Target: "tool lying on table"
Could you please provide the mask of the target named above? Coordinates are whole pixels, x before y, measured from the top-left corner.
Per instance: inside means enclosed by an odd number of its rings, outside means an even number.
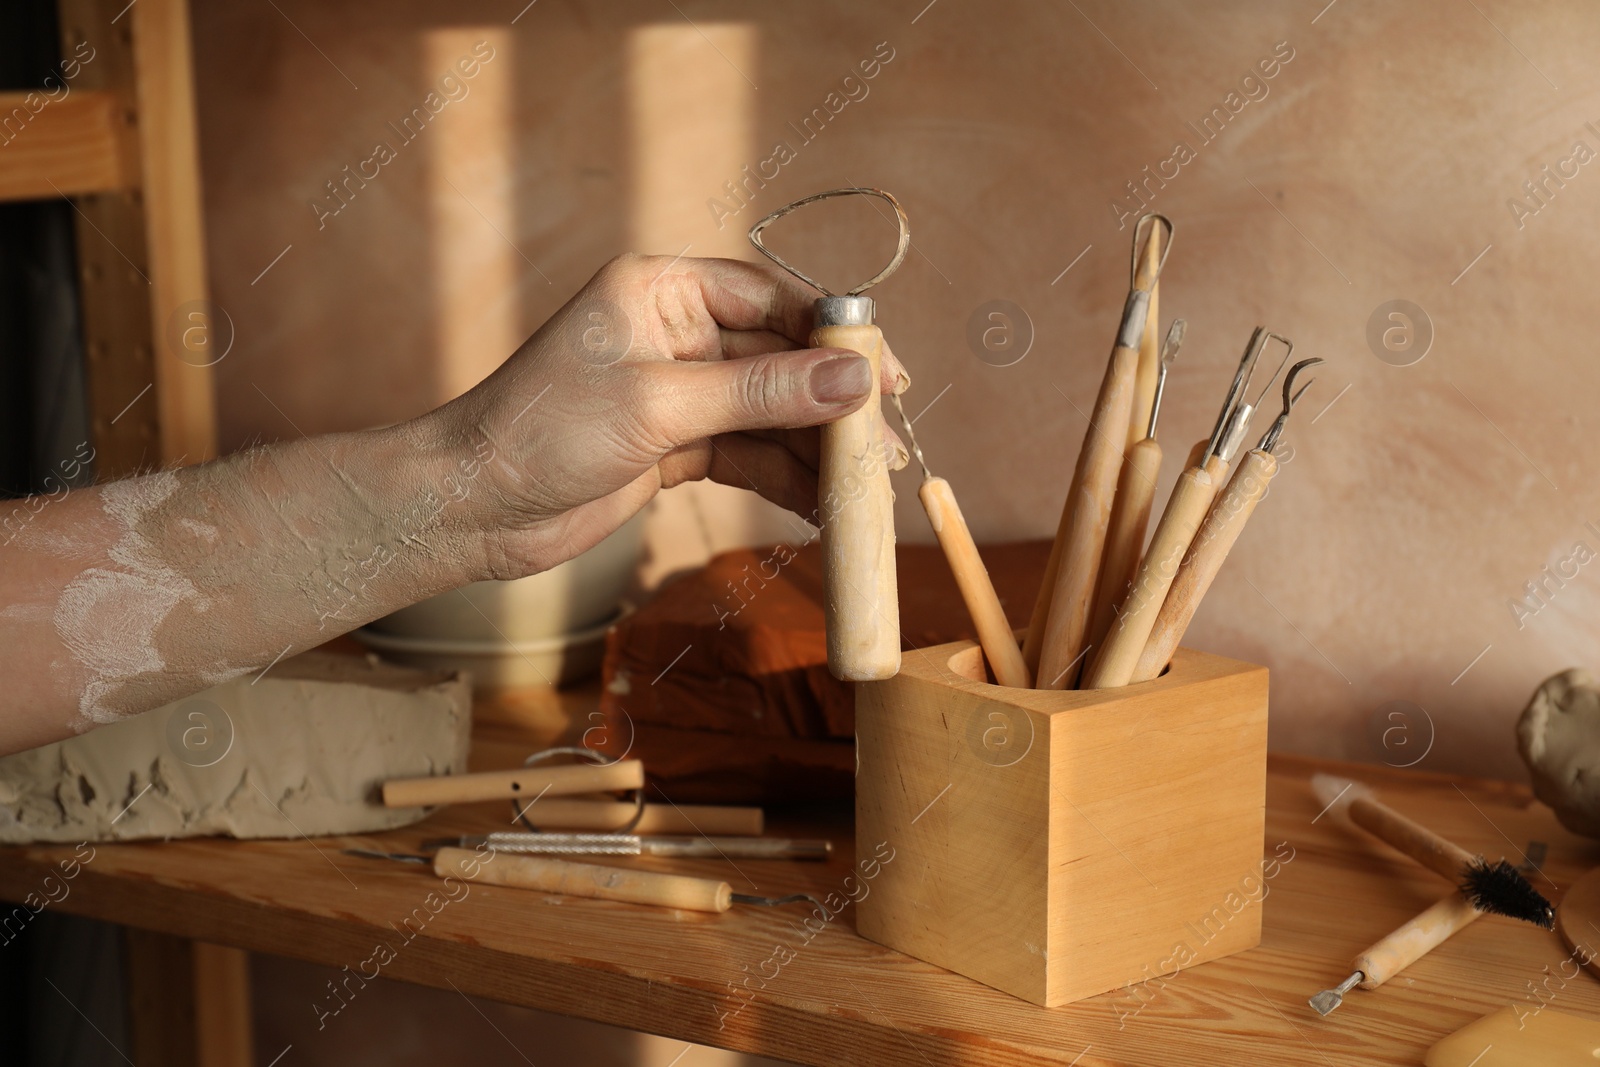
[[[1294,390],[1299,373],[1324,361],[1314,357],[1293,365],[1283,384],[1283,409],[1258,444],[1238,465],[1224,490],[1215,502],[1199,528],[1154,621],[1149,638],[1137,661],[1131,680],[1137,683],[1157,678],[1171,660],[1196,611],[1258,503],[1264,498],[1279,466],[1274,451],[1294,407],[1315,379]]]
[[[729,883],[717,879],[634,870],[531,855],[497,854],[486,861],[478,851],[445,846],[432,856],[361,849],[344,849],[345,854],[430,867],[439,878],[454,877],[467,881],[588,898],[715,913],[725,912],[735,903],[770,906],[807,902],[827,910],[821,901],[807,893],[767,897],[732,892]]]
[[[1492,864],[1480,856],[1476,856],[1381,803],[1369,786],[1330,775],[1315,774],[1311,783],[1314,794],[1326,810],[1341,814],[1386,843],[1458,885],[1462,897],[1482,911],[1526,921],[1550,930],[1554,924],[1554,907],[1504,858]]]
[[[649,836],[627,833],[533,833],[498,831],[482,835],[470,835],[424,842],[423,848],[459,847],[473,848],[483,845],[497,852],[510,853],[564,855],[644,855],[695,858],[826,860],[832,853],[832,843],[824,839],[803,839],[715,836]]]
[[[1369,786],[1329,775],[1317,774],[1312,777],[1312,791],[1325,810],[1347,818],[1376,837],[1457,884],[1456,889],[1355,958],[1353,973],[1338,985],[1314,995],[1307,1003],[1322,1016],[1330,1013],[1342,1003],[1343,995],[1353,988],[1376,989],[1483,914],[1492,913],[1534,923],[1548,929],[1553,925],[1553,908],[1505,859],[1491,865],[1380,803]]]
[[[892,399],[905,429],[908,443],[923,472],[923,480],[918,495],[956,580],[960,593],[977,632],[980,644],[996,680],[1002,686],[1030,688],[1032,677],[968,526],[948,482],[933,475],[898,396]]]
[[[1115,617],[1117,607],[1132,584],[1141,557],[1163,456],[1162,449],[1156,438],[1157,424],[1168,371],[1182,344],[1187,325],[1184,319],[1175,319],[1160,350],[1155,382],[1143,435],[1128,451],[1124,460],[1116,491],[1099,582],[1088,648],[1096,649],[1103,643]],[[1153,338],[1153,331],[1147,331],[1147,339]]]
[[[494,800],[579,795],[643,788],[644,782],[643,764],[637,760],[623,760],[597,765],[577,765],[394,779],[384,782],[382,788],[383,803],[389,807],[421,807]]]
[[[1113,500],[1125,452],[1139,352],[1148,316],[1149,293],[1161,272],[1171,248],[1172,224],[1164,215],[1148,213],[1136,225],[1130,287],[1123,315],[1074,471],[1056,537],[1025,644],[1025,659],[1034,670],[1038,689],[1073,689],[1079,662],[1085,652],[1091,604],[1099,576]],[[1151,264],[1142,254],[1149,249],[1146,226],[1165,225],[1167,234],[1160,260]]]
[[[1257,326],[1245,348],[1209,439],[1196,445],[1171,494],[1147,550],[1136,570],[1104,639],[1084,675],[1082,689],[1116,688],[1137,680],[1135,672],[1182,563],[1224,480],[1233,454],[1246,432],[1254,407],[1247,402],[1247,393],[1255,366],[1269,338],[1286,345],[1285,361],[1294,348],[1289,340]]]
[[[858,410],[823,426],[819,472],[819,512],[824,568],[826,632],[830,673],[844,681],[878,680],[894,676],[900,667],[900,636],[894,548],[893,503],[877,388]],[[780,208],[756,223],[748,233],[752,245],[780,267],[824,295],[815,302],[810,348],[845,348],[867,357],[875,385],[880,376],[883,336],[875,324],[875,303],[862,293],[895,272],[905,257],[910,242],[907,216],[894,196],[880,189],[849,187],[808,196]],[[899,229],[898,247],[888,265],[868,280],[837,296],[765,246],[762,232],[775,221],[805,205],[850,194],[883,198],[893,207]]]
[[[1484,914],[1457,890],[1443,897],[1427,909],[1367,949],[1354,959],[1354,972],[1336,987],[1319,992],[1307,1002],[1321,1015],[1327,1015],[1342,1004],[1343,995],[1358,985],[1363,989],[1375,989]]]

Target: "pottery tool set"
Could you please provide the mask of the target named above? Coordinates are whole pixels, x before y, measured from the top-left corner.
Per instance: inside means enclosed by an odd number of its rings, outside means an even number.
[[[425,841],[421,846],[429,855],[348,848],[346,854],[431,866],[435,874],[560,894],[700,911],[725,912],[734,902],[767,906],[814,900],[806,894],[772,898],[733,893],[723,880],[575,862],[562,856],[646,856],[697,859],[766,859],[824,861],[833,853],[830,840],[762,837],[764,819],[761,808],[645,803],[645,772],[641,760],[611,760],[587,748],[564,746],[533,753],[518,769],[386,781],[381,790],[384,803],[391,806],[431,806],[510,800],[514,822],[527,827],[526,831],[500,831]],[[559,757],[572,757],[586,762],[546,767],[537,765]],[[627,792],[632,799],[622,801],[609,794]]]
[[[1503,859],[1491,864],[1384,805],[1368,786],[1320,773],[1312,778],[1312,791],[1325,811],[1342,817],[1454,883],[1457,888],[1358,956],[1352,974],[1341,983],[1314,996],[1308,1004],[1323,1016],[1340,1006],[1344,995],[1356,986],[1368,990],[1377,988],[1483,914],[1497,914],[1530,922],[1549,930],[1554,924],[1554,909],[1512,865]]]

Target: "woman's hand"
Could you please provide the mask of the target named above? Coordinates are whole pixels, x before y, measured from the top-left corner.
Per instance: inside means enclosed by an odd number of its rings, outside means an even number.
[[[817,509],[818,426],[855,410],[876,391],[901,393],[910,379],[886,347],[879,381],[873,382],[865,357],[840,349],[806,350],[815,294],[780,272],[748,263],[629,255],[613,260],[487,380],[428,419],[438,420],[445,438],[484,461],[486,492],[473,492],[490,577],[509,579],[548,568],[591,547],[643,507],[661,489],[700,477],[751,490],[810,519]],[[905,446],[885,424],[891,469],[905,466]]]

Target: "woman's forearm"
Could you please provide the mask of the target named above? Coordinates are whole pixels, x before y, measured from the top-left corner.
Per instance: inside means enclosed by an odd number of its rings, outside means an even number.
[[[39,510],[0,550],[0,662],[8,682],[0,699],[0,752],[30,747],[155,707],[311,647],[404,605],[484,576],[480,478],[496,460],[494,444],[476,432],[451,432],[437,415],[384,429],[311,438],[248,450],[211,463],[75,491]]]
[[[877,382],[866,359],[847,350],[797,349],[810,334],[811,294],[798,283],[766,268],[729,261],[623,256],[613,261],[484,382],[448,405],[406,424],[365,432],[320,436],[251,450],[203,465],[18,503],[26,520],[0,529],[0,754],[32,747],[162,705],[327,640],[395,609],[482,578],[512,579],[549,568],[597,544],[666,487],[706,476],[758,492],[803,514],[816,513],[817,425],[858,409],[875,391],[906,388],[910,380],[887,348]],[[908,456],[880,419],[878,433],[899,467]]]

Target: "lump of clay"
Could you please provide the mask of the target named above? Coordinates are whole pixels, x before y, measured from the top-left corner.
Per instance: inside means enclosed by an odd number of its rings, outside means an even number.
[[[52,745],[0,758],[0,843],[95,841],[223,835],[248,838],[375,832],[418,821],[429,809],[388,809],[378,800],[377,787],[388,778],[465,772],[471,720],[470,684],[462,675],[398,667],[370,658],[310,652],[280,663],[259,677],[245,676],[166,706]]]
[[[1600,838],[1600,691],[1590,673],[1576,667],[1553,676],[1539,686],[1521,717],[1517,729],[1520,754],[1530,770],[1536,797],[1551,807],[1564,827],[1589,837]]]

